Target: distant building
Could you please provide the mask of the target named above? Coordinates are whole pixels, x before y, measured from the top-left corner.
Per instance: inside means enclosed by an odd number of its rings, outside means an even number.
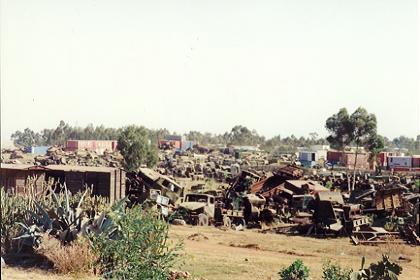
[[[352,169],[355,165],[356,155],[354,151],[347,151],[343,152],[341,151],[331,150],[327,152],[327,160],[330,164],[335,165],[339,165],[346,168]],[[359,151],[357,155],[356,168],[359,169],[365,169],[367,170],[371,168],[369,161],[369,153],[368,153],[364,151]]]
[[[117,150],[117,146],[118,142],[117,140],[67,140],[66,145],[65,147],[66,151],[74,151],[87,149],[86,150],[94,151],[99,154],[103,154],[106,151],[113,152]]]
[[[389,169],[398,169],[402,168],[404,169],[411,168],[412,166],[412,157],[410,156],[388,156],[387,159],[387,165]]]
[[[243,152],[257,152],[262,151],[256,146],[251,146],[241,145],[239,146],[237,145],[232,147],[234,151]]]
[[[24,152],[27,153],[38,155],[45,155],[47,152],[49,148],[49,146],[29,146],[24,148]]]
[[[158,144],[160,149],[174,149],[177,151],[185,151],[189,149],[192,149],[195,143],[193,141],[187,140],[185,136],[175,135],[166,135],[163,139],[159,139]]]
[[[329,145],[314,145],[307,149],[303,149],[298,152],[298,159],[302,166],[307,167],[312,167],[319,163],[318,162],[327,160],[327,153],[329,149]]]
[[[344,152],[343,157],[342,155],[341,165],[347,168],[352,169],[356,166],[356,169],[361,169],[368,170],[372,168],[370,168],[369,157],[369,153],[365,152],[359,152],[358,151],[356,164],[355,165],[356,153],[354,152]]]

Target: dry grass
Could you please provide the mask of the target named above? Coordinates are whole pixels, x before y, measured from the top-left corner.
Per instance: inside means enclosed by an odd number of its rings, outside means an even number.
[[[184,240],[186,256],[186,260],[181,270],[189,271],[196,277],[203,277],[209,280],[224,279],[238,280],[243,279],[279,279],[277,274],[281,267],[289,265],[299,257],[310,269],[312,280],[321,280],[322,270],[322,265],[329,259],[344,267],[359,269],[361,262],[361,257],[365,255],[367,265],[380,259],[382,253],[387,253],[404,268],[400,280],[420,279],[420,248],[411,246],[391,243],[378,246],[354,246],[348,238],[317,239],[299,236],[289,236],[278,234],[264,234],[249,230],[243,231],[224,231],[211,227],[172,226],[170,230],[171,238],[175,240]],[[195,233],[203,234],[209,238],[198,241],[188,240],[188,237]],[[398,260],[400,255],[407,256],[411,260]]]
[[[297,258],[301,259],[310,269],[312,280],[321,280],[322,266],[328,258],[343,267],[359,269],[361,261],[361,256],[365,256],[367,265],[380,259],[382,253],[387,253],[403,267],[403,271],[399,280],[405,280],[420,279],[420,247],[413,247],[406,245],[388,243],[378,246],[354,246],[348,238],[326,239],[319,239],[296,236],[289,236],[277,234],[263,234],[253,231],[224,231],[211,227],[172,226],[170,232],[172,241],[185,240],[185,263],[177,269],[191,272],[194,277],[202,277],[208,280],[225,279],[233,280],[252,279],[279,279],[277,274],[281,267],[290,265]],[[23,270],[12,268],[2,269],[2,279],[15,279],[22,280],[26,279],[39,280],[100,279],[91,275],[76,276],[72,274],[62,275],[40,270]],[[207,236],[207,238],[189,240],[188,236]],[[410,260],[396,260],[402,255],[406,256]],[[82,255],[77,253],[78,258]]]
[[[87,242],[83,239],[77,240],[70,245],[63,247],[57,239],[44,234],[42,245],[38,250],[39,253],[43,255],[52,262],[56,271],[61,274],[85,274],[92,273],[96,258]]]
[[[94,276],[88,275],[77,275],[79,274],[62,275],[55,273],[39,269],[23,269],[10,267],[6,267],[1,269],[1,279],[10,280],[82,280],[80,279],[87,280],[99,280],[99,278]]]

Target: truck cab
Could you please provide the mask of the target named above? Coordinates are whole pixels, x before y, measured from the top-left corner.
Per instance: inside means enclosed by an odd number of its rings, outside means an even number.
[[[179,206],[179,208],[185,210],[188,214],[189,218],[189,222],[193,224],[197,224],[198,220],[198,214],[204,214],[210,219],[214,219],[215,207],[215,198],[213,195],[198,193],[191,193],[184,196],[183,202]]]

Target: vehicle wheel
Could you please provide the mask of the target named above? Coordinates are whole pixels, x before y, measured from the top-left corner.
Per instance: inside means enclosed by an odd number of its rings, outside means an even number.
[[[246,224],[245,219],[241,218],[233,218],[232,224],[236,226],[237,226],[241,225],[245,227]]]

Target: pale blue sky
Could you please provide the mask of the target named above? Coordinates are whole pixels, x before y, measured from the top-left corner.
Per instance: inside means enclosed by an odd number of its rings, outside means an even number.
[[[377,115],[379,132],[389,137],[404,135],[413,137],[420,133],[419,52],[418,6],[416,0],[297,0],[249,1],[209,0],[169,1],[43,0],[1,0],[1,126],[2,138],[8,138],[13,131],[27,127],[37,130],[56,127],[61,119],[73,125],[85,126],[90,123],[116,127],[135,123],[152,128],[164,127],[181,132],[196,130],[220,133],[228,130],[236,124],[245,125],[268,137],[279,134],[305,136],[314,131],[325,136],[324,120],[343,106],[352,111],[360,105]]]

